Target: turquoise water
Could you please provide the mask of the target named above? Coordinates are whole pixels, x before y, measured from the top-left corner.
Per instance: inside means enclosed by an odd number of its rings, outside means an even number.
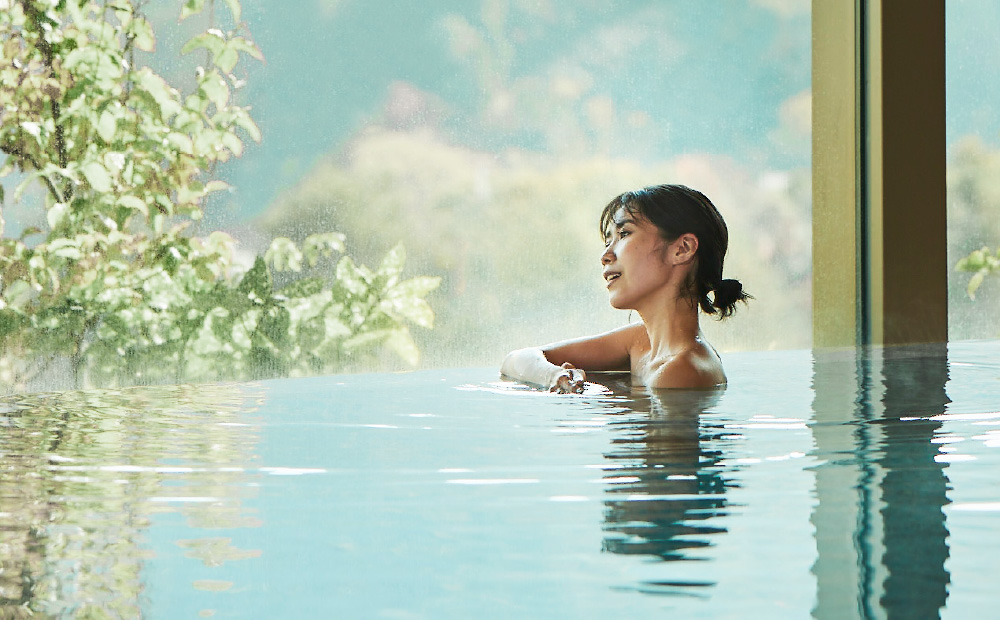
[[[39,617],[282,618],[648,617],[673,610],[682,617],[756,618],[981,617],[1000,601],[994,574],[1000,543],[1000,343],[972,341],[944,349],[914,348],[873,352],[754,352],[724,356],[731,383],[724,392],[633,393],[612,375],[583,395],[550,395],[499,381],[493,368],[270,381],[243,385],[184,386],[34,395],[0,402],[0,618],[31,610]]]

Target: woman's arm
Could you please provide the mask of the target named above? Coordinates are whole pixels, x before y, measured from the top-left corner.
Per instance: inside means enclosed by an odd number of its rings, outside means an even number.
[[[595,336],[559,342],[541,347],[519,349],[508,354],[501,367],[501,373],[513,379],[535,384],[560,392],[582,392],[586,370],[599,371],[630,370],[630,351],[636,338],[645,336],[645,327],[638,323],[616,330]]]
[[[502,375],[517,380],[538,385],[547,388],[551,391],[563,393],[574,392],[582,392],[586,376],[584,371],[576,368],[571,364],[556,365],[548,361],[542,349],[536,348],[524,348],[512,352],[507,355],[502,363],[501,370]]]

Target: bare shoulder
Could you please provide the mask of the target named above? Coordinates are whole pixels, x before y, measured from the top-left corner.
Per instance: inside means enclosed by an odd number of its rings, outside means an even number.
[[[711,346],[706,343],[700,341],[693,346],[667,360],[663,363],[655,367],[645,381],[646,385],[653,388],[704,388],[725,385],[727,381],[720,358]]]

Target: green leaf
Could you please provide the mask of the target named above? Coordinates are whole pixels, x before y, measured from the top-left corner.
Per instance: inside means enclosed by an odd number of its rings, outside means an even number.
[[[133,18],[133,7],[126,3],[116,3],[112,2],[110,6],[115,12],[117,18],[122,28],[127,30]]]
[[[223,181],[217,180],[213,180],[206,183],[204,190],[206,194],[209,193],[219,191],[227,191],[231,189],[231,186],[227,183]]]
[[[161,213],[165,215],[173,215],[174,211],[174,204],[169,197],[161,193],[157,193],[154,197],[155,204],[157,205]]]
[[[257,330],[269,339],[273,344],[280,348],[287,344],[289,340],[289,328],[291,324],[289,312],[285,308],[279,307],[272,307],[263,315],[258,323]]]
[[[78,245],[74,240],[62,238],[57,238],[48,244],[48,253],[57,257],[72,260],[79,260],[82,256]]]
[[[203,9],[205,0],[186,0],[181,10],[180,19],[182,21],[188,17],[200,13]]]
[[[239,137],[230,132],[225,131],[219,133],[219,139],[223,145],[233,153],[237,157],[241,157],[243,150],[243,144]]]
[[[36,180],[44,176],[42,171],[34,170],[25,176],[21,182],[15,187],[12,198],[15,203],[20,201],[20,199],[24,191]]]
[[[270,343],[262,343],[259,337],[254,340],[254,344],[249,353],[250,368],[249,369],[250,377],[254,379],[260,379],[278,376],[283,376],[287,375],[287,366],[283,361],[276,353],[273,346],[266,346]]]
[[[257,316],[258,310],[252,310],[241,315],[239,321],[234,321],[232,327],[230,336],[230,341],[235,347],[249,350],[253,344],[251,340],[249,331],[256,328]]]
[[[35,226],[30,226],[23,229],[19,238],[23,240],[30,236],[41,234],[43,231],[39,228]],[[0,218],[0,223],[2,223],[2,218]]]
[[[345,235],[334,232],[311,234],[303,241],[303,253],[310,266],[315,266],[321,256],[328,258],[332,256],[334,252],[344,253],[345,249],[344,241]]]
[[[237,288],[239,294],[246,297],[255,304],[261,304],[270,299],[273,291],[273,287],[271,275],[266,266],[264,259],[259,256],[255,259],[253,267],[245,274]]]
[[[119,197],[118,204],[125,207],[139,212],[148,217],[149,214],[148,207],[145,201],[133,195],[126,195]]]
[[[233,108],[234,120],[237,126],[246,131],[249,137],[256,142],[260,144],[262,137],[261,132],[258,126],[244,109],[240,108]]]
[[[82,172],[84,176],[93,189],[99,192],[107,192],[111,190],[111,178],[106,169],[102,164],[96,161],[92,161],[83,165]]]
[[[422,298],[432,291],[438,288],[441,282],[441,278],[434,276],[420,276],[402,282],[394,286],[390,291],[390,295],[408,297],[413,296]]]
[[[47,220],[51,229],[53,230],[57,229],[65,216],[67,209],[67,205],[64,203],[56,203],[47,211]]]
[[[303,349],[310,350],[314,350],[322,345],[326,339],[326,334],[325,325],[322,317],[317,316],[296,325],[295,330],[298,343]]]
[[[409,298],[393,301],[392,306],[395,313],[402,317],[411,321],[417,325],[429,329],[433,327],[434,319],[434,313],[430,306],[425,300],[418,298]]]
[[[985,266],[986,256],[989,252],[988,248],[984,247],[981,249],[972,251],[969,255],[959,260],[956,266],[956,270],[961,271],[977,271]]]
[[[400,243],[390,249],[383,259],[377,273],[387,280],[388,286],[393,286],[396,282],[403,269],[405,262],[405,250],[402,244]]]
[[[30,284],[23,280],[16,280],[6,287],[3,292],[3,296],[9,308],[20,310],[30,301],[32,294]]]
[[[232,333],[233,321],[230,313],[225,307],[215,307],[207,314],[206,319],[210,326],[212,332],[219,341],[224,342],[229,342]]]
[[[145,18],[137,17],[131,21],[132,30],[134,35],[134,44],[137,49],[148,52],[155,52],[155,40],[152,26]]]
[[[67,7],[66,7],[69,14],[74,23],[81,26],[86,25],[87,21],[77,2],[69,2]]]
[[[96,68],[94,75],[97,79],[97,84],[100,88],[105,86],[110,87],[112,82],[116,82],[122,77],[123,73],[122,58],[116,53],[105,55],[99,55],[97,59]]]
[[[149,94],[160,108],[163,118],[167,119],[178,113],[181,109],[178,92],[167,84],[165,80],[146,66],[135,73],[137,85],[144,91]]]
[[[239,0],[225,0],[233,16],[233,21],[239,23],[241,19],[241,6]]]
[[[264,258],[266,262],[271,263],[276,271],[284,271],[289,270],[297,272],[302,270],[302,254],[292,240],[286,237],[278,237],[273,239],[268,249],[265,253]]]
[[[337,264],[335,272],[335,276],[338,284],[350,293],[356,296],[364,295],[368,290],[369,281],[349,256],[344,256]]]
[[[215,64],[224,72],[228,74],[234,69],[239,59],[238,50],[229,41],[214,58]]]
[[[64,70],[75,71],[80,64],[92,65],[97,62],[98,54],[98,50],[93,46],[82,46],[72,50],[67,54],[63,63]]]
[[[192,154],[194,150],[194,146],[190,137],[185,134],[177,132],[170,132],[167,136],[167,141],[170,144],[181,153],[188,154]]]
[[[230,40],[229,45],[237,51],[246,53],[257,60],[262,61],[264,58],[260,49],[250,41],[242,37],[235,37]]]
[[[351,351],[358,348],[374,344],[389,338],[397,330],[378,330],[361,333],[344,341],[342,346],[347,351]]]
[[[352,332],[349,327],[342,322],[332,313],[332,312],[325,314],[323,319],[325,331],[328,338],[338,339],[350,336]]]
[[[982,269],[972,275],[967,286],[967,292],[970,298],[974,300],[976,292],[983,282],[985,277],[989,273],[987,269]]]
[[[100,114],[96,129],[99,135],[106,143],[110,143],[114,139],[119,115],[110,107]]]
[[[213,231],[204,241],[206,249],[213,255],[220,257],[227,257],[231,256],[235,240],[228,234],[221,231]]]
[[[288,298],[303,298],[312,296],[322,291],[324,283],[322,278],[316,277],[311,278],[303,278],[295,281],[285,286],[278,291],[279,294]]]
[[[408,330],[403,329],[393,332],[387,339],[385,344],[411,366],[416,367],[419,362],[419,352]]]
[[[216,71],[211,71],[204,76],[199,85],[200,89],[204,92],[205,96],[215,105],[217,110],[221,110],[225,108],[228,102],[230,93],[229,88],[222,76]]]
[[[30,324],[27,318],[15,312],[7,311],[3,311],[8,306],[1,295],[0,298],[0,347],[12,334],[16,334]]]
[[[201,34],[197,35],[186,42],[181,49],[181,54],[187,54],[198,49],[205,49],[209,51],[214,59],[224,49],[226,42],[222,35],[219,31],[213,29]]]

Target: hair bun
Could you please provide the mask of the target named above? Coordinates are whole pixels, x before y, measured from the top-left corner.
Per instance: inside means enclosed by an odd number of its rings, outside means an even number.
[[[731,279],[723,279],[715,288],[714,300],[712,305],[716,308],[721,309],[731,308],[736,303],[744,300],[749,297],[744,293],[742,285],[739,280]]]

